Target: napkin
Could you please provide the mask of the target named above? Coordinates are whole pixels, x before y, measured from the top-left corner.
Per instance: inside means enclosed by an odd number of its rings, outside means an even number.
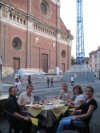
[[[31,118],[31,121],[33,125],[38,126],[38,119],[36,118]]]

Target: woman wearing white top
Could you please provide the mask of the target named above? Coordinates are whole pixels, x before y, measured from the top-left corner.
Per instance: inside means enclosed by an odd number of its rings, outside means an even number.
[[[68,100],[68,106],[77,108],[78,107],[82,105],[85,101],[85,96],[84,98],[83,92],[81,86],[77,85],[75,86],[74,86],[73,90],[74,94],[76,97],[74,101],[73,101],[69,99]]]

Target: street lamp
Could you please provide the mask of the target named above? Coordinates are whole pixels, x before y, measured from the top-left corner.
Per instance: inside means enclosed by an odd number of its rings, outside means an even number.
[[[0,94],[1,96],[2,84],[2,80],[1,82],[2,76],[2,60],[0,56]]]

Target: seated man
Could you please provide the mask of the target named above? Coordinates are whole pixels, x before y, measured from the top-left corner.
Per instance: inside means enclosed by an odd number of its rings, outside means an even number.
[[[20,107],[20,109],[24,110],[25,112],[25,108],[24,108],[26,104],[29,104],[34,102],[34,99],[32,93],[33,87],[30,83],[26,88],[26,91],[25,91],[19,95],[18,100],[19,101],[17,101]],[[42,115],[40,113],[37,117],[40,121],[44,121],[45,119],[46,118]]]
[[[15,117],[13,118],[17,118],[12,121],[17,125],[17,127],[23,131],[22,133],[31,133],[31,124],[30,117],[22,115],[22,113],[21,112],[18,104],[16,98],[17,91],[15,90],[17,90],[16,87],[13,86],[9,88],[9,97],[7,101],[5,109],[10,113],[13,114],[11,115]]]
[[[68,89],[68,85],[64,83],[63,85],[62,83],[62,89],[60,93],[59,97],[61,100],[68,101],[66,100],[70,98],[70,93]]]
[[[21,106],[25,106],[27,104],[33,103],[34,101],[33,95],[32,94],[33,86],[29,84],[26,88],[26,91],[25,91],[19,95],[18,100],[18,104]]]

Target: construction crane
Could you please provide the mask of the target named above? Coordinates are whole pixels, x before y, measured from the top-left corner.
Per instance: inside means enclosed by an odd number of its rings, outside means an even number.
[[[84,38],[83,23],[83,4],[82,0],[77,0],[77,4],[76,2],[77,6],[76,5],[77,9],[77,27],[76,31],[77,29],[76,38],[76,63],[79,64],[84,64],[85,59],[84,44]]]

